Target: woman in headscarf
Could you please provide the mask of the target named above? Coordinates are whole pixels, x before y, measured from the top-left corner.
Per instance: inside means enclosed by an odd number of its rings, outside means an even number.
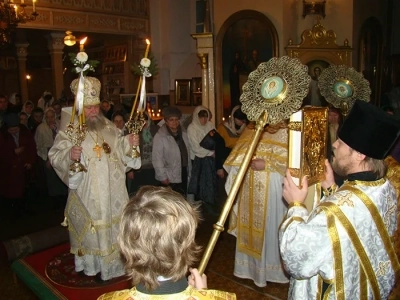
[[[217,178],[216,180],[215,150],[211,150],[204,148],[200,145],[201,141],[206,137],[211,130],[215,129],[214,125],[209,120],[209,112],[207,108],[203,106],[197,106],[193,113],[192,122],[188,127],[188,134],[190,149],[190,157],[193,162],[193,167],[189,184],[188,191],[189,194],[194,194],[196,200],[201,200],[205,209],[211,213],[215,213],[216,195],[217,188],[216,185]]]
[[[28,101],[25,102],[22,107],[21,112],[23,112],[27,114],[29,119],[29,117],[30,117],[34,108],[34,106],[33,102],[28,100]]]
[[[220,124],[217,129],[218,133],[222,136],[225,142],[225,146],[229,149],[227,149],[226,158],[235,145],[241,134],[246,127],[247,123],[247,118],[245,114],[241,110],[241,106],[237,104],[233,109],[229,118],[228,121]]]
[[[39,107],[43,109],[44,112],[47,108],[51,107],[53,102],[54,102],[54,98],[50,92],[46,90],[43,94],[41,98],[38,101],[37,107]]]

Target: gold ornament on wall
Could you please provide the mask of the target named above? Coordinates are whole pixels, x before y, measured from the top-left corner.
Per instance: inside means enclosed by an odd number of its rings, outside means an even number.
[[[368,102],[370,101],[371,90],[368,81],[363,77],[362,73],[358,72],[354,68],[343,65],[330,65],[329,67],[324,69],[321,74],[318,81],[318,85],[321,95],[331,104],[335,107],[341,109],[343,115],[347,116],[356,99],[362,100]]]
[[[303,100],[307,95],[309,86],[311,79],[308,73],[308,68],[297,59],[284,56],[285,57],[273,58],[266,62],[260,64],[255,71],[251,72],[246,83],[243,86],[243,92],[240,98],[242,105],[242,110],[247,116],[249,120],[254,121],[258,120],[264,111],[267,113],[267,124],[275,124],[290,117],[290,115],[301,107]]]

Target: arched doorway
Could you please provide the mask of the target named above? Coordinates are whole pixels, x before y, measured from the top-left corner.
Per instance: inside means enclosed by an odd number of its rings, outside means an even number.
[[[369,81],[371,89],[371,102],[379,106],[381,94],[382,66],[383,36],[382,26],[376,18],[372,17],[365,21],[360,31],[359,48],[359,69],[363,74],[365,78]]]
[[[275,27],[269,18],[260,12],[251,10],[244,10],[235,13],[228,18],[222,26],[216,38],[216,86],[217,100],[216,102],[217,120],[228,116],[235,105],[239,103],[239,99],[242,85],[246,82],[248,74],[256,68],[260,62],[267,61],[273,57],[279,56],[279,44],[278,35]]]

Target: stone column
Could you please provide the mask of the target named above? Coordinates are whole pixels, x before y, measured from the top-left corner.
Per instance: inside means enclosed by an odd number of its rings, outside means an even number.
[[[60,32],[53,32],[47,37],[48,41],[48,47],[50,51],[52,63],[53,86],[54,92],[53,90],[53,95],[55,99],[59,99],[62,93],[64,87],[63,76],[63,62],[62,60],[64,44],[64,38],[65,34]]]
[[[213,37],[212,33],[202,33],[198,34],[192,34],[192,36],[197,42],[197,54],[200,60],[202,71],[202,105],[209,108],[213,116],[213,122],[217,124],[217,120],[221,117],[216,115],[215,88],[214,82],[215,82],[214,58],[213,43]]]
[[[208,81],[208,54],[206,53],[199,53],[197,54],[200,60],[200,62],[202,73],[202,85],[201,89],[202,93],[202,105],[208,107],[209,107],[208,98],[208,90],[209,86]]]
[[[21,94],[22,99],[25,103],[28,99],[29,101],[28,89],[28,85],[26,77],[27,73],[26,68],[26,64],[27,56],[28,52],[27,49],[29,45],[28,43],[18,43],[16,45],[19,73],[20,92]]]

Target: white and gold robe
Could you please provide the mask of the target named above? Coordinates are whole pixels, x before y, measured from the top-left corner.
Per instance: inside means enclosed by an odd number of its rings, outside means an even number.
[[[283,269],[279,252],[278,229],[286,213],[287,207],[282,197],[282,190],[283,178],[287,165],[288,141],[288,129],[284,128],[273,134],[264,131],[255,151],[254,157],[265,160],[265,169],[261,171],[254,171],[249,166],[242,183],[238,195],[230,216],[228,232],[237,236],[234,275],[238,277],[252,279],[257,286],[264,287],[268,281],[272,282],[285,283],[289,281]],[[224,164],[228,175],[225,187],[228,194],[233,184],[253,136],[254,130],[246,128],[241,135],[235,146]]]
[[[107,280],[124,274],[124,267],[120,257],[120,252],[117,243],[117,238],[121,213],[128,200],[128,195],[125,183],[125,172],[132,168],[137,169],[141,166],[140,158],[133,159],[125,155],[130,148],[127,136],[123,136],[114,124],[104,118],[106,124],[99,133],[89,131],[81,146],[83,150],[80,162],[86,167],[87,172],[81,172],[71,176],[68,171],[72,162],[70,158],[70,151],[73,145],[63,130],[59,132],[52,147],[49,152],[49,158],[53,167],[58,175],[69,188],[69,193],[65,213],[70,235],[71,253],[75,254],[75,268],[77,272],[84,270],[85,274],[91,276],[101,272],[102,280]],[[106,154],[102,149],[100,159],[94,149],[96,140],[101,147],[103,140],[111,147],[111,154]]]
[[[334,194],[322,200],[320,204],[308,215],[307,209],[301,206],[293,206],[289,208],[286,219],[280,229],[280,250],[285,267],[291,276],[288,299],[304,300],[315,299],[321,299],[323,281],[329,285],[323,299],[387,299],[395,282],[395,272],[399,272],[399,265],[393,249],[391,238],[396,229],[397,223],[397,203],[395,190],[388,180],[381,179],[376,181],[353,181],[347,182]]]

